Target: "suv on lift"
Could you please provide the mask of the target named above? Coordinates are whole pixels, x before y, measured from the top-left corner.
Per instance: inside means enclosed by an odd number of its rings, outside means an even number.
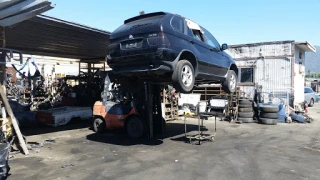
[[[107,57],[107,64],[112,68],[114,72],[130,77],[136,77],[154,82],[163,83],[172,83],[178,92],[189,93],[195,84],[206,83],[221,83],[225,91],[230,93],[235,92],[236,88],[237,74],[238,70],[233,59],[223,51],[228,48],[227,44],[220,45],[216,39],[204,28],[190,20],[181,16],[169,13],[157,12],[138,16],[125,20],[123,25],[116,29],[110,36],[109,54]]]

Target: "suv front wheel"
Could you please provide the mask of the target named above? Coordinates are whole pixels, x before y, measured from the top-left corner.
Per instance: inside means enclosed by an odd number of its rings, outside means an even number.
[[[223,88],[224,91],[228,93],[234,93],[236,91],[237,85],[237,77],[236,73],[232,70],[229,70],[228,72],[226,81],[222,84]]]
[[[179,92],[184,93],[188,93],[192,91],[195,82],[195,78],[194,69],[192,65],[189,61],[185,60],[180,60],[177,64],[172,76],[172,81],[175,89]]]

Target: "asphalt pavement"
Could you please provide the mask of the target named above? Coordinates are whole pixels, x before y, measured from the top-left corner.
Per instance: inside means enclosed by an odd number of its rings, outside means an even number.
[[[309,108],[309,114],[316,119],[312,124],[280,124],[276,125],[248,124],[232,124],[225,121],[217,121],[217,133],[214,142],[205,142],[200,145],[190,144],[184,137],[184,125],[182,120],[168,122],[166,133],[152,140],[131,140],[121,131],[114,131],[101,134],[96,134],[89,130],[86,123],[78,123],[57,129],[49,128],[39,131],[32,129],[24,130],[31,148],[30,155],[12,154],[9,163],[11,168],[9,179],[28,179],[32,180],[53,179],[104,179],[150,179],[154,180],[203,179],[227,180],[232,179],[256,179],[320,179],[320,116],[320,104],[315,104],[315,107]],[[204,122],[205,128],[205,133],[210,134],[214,133],[214,119],[209,120]],[[188,119],[189,134],[195,134],[197,128],[195,119]],[[52,141],[38,145],[47,139]]]

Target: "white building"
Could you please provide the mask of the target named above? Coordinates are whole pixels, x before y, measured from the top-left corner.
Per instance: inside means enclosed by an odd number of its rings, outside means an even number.
[[[317,50],[308,42],[282,41],[276,41],[274,42],[267,42],[247,44],[235,45],[229,46],[228,53],[234,58],[239,69],[238,76],[238,80],[240,88],[245,94],[245,96],[253,98],[255,93],[255,89],[260,90],[262,99],[265,102],[281,102],[292,105],[304,102],[304,91],[305,69],[305,52],[309,51],[314,52]]]

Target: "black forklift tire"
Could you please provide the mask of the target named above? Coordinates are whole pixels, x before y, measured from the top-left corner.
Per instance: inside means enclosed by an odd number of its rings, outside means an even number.
[[[262,113],[261,112],[260,117],[265,118],[278,119],[279,116],[278,113]]]
[[[101,118],[95,118],[93,122],[93,131],[97,133],[101,133],[102,132],[106,129],[106,125],[104,120]]]
[[[133,139],[138,139],[142,137],[145,133],[145,126],[141,118],[137,116],[133,116],[128,118],[125,127],[126,127],[126,131],[129,137]]]
[[[264,118],[259,118],[259,119],[262,124],[271,125],[276,125],[278,121],[278,119]]]
[[[241,121],[243,123],[253,123],[254,121],[254,119],[252,118],[250,118],[238,117],[238,121]]]
[[[227,75],[226,81],[222,83],[222,89],[227,93],[234,93],[236,91],[237,87],[237,77],[236,73],[232,70],[228,70]]]
[[[174,71],[172,75],[172,80],[173,86],[178,92],[185,93],[190,93],[192,90],[194,86],[195,80],[195,76],[194,69],[191,63],[187,60],[180,60],[177,64]],[[183,72],[185,68],[189,68],[192,77],[190,77],[191,82],[186,82],[187,84],[184,83],[182,78]]]
[[[279,107],[277,106],[262,106],[258,108],[263,112],[268,113],[277,113],[279,111]]]
[[[254,114],[253,112],[238,112],[238,117],[249,118],[253,118]]]
[[[253,112],[253,108],[251,107],[249,108],[239,108],[239,112]]]

